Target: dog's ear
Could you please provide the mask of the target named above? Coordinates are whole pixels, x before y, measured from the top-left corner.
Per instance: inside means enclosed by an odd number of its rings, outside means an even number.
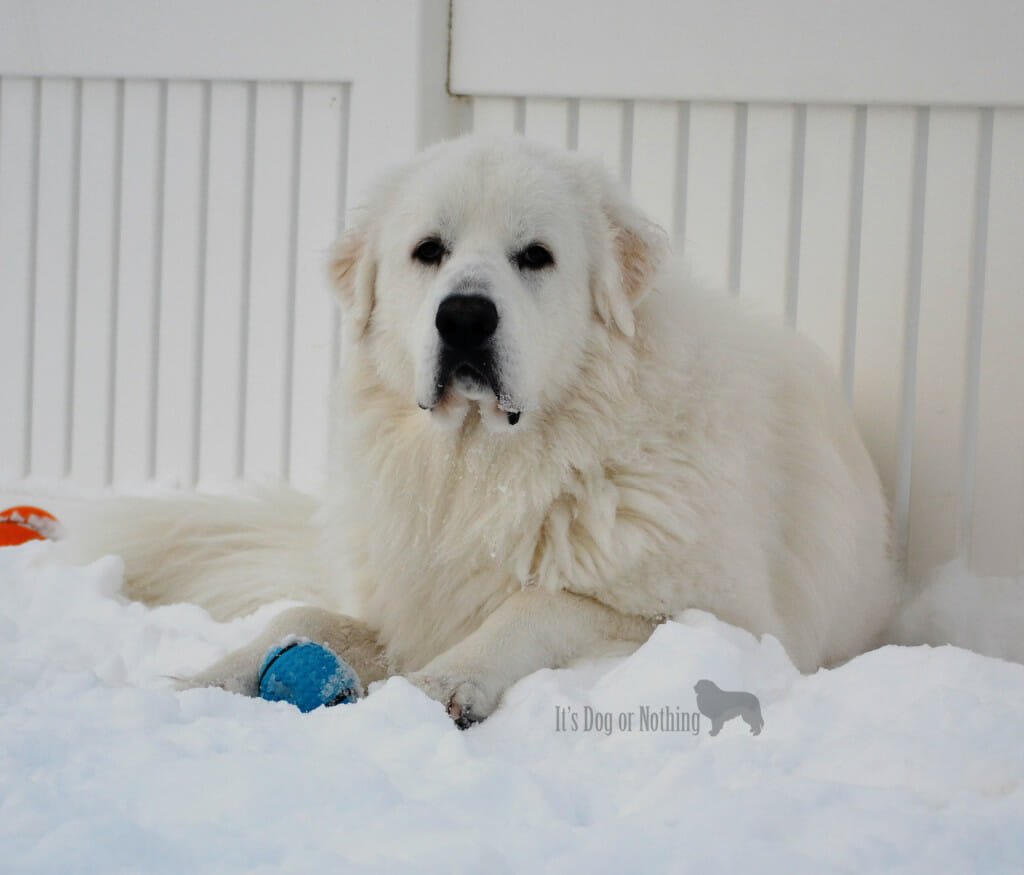
[[[610,180],[606,183],[602,206],[602,212],[606,225],[596,275],[593,279],[595,308],[602,321],[610,327],[614,325],[625,337],[633,337],[635,330],[634,309],[649,290],[656,274],[669,250],[667,237],[663,230],[637,210]]]
[[[342,305],[344,318],[349,320],[356,338],[363,336],[368,328],[375,301],[376,265],[367,223],[363,221],[357,223],[344,233],[333,249],[329,266],[330,280],[338,295]]]

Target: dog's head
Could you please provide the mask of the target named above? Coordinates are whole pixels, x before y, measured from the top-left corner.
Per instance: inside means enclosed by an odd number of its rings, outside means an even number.
[[[650,286],[665,249],[664,235],[629,204],[603,169],[595,162],[519,139],[485,140],[467,138],[433,147],[386,179],[335,249],[331,274],[345,310],[346,340],[371,358],[379,379],[430,414],[439,425],[457,429],[475,404],[483,422],[492,431],[508,430],[535,411],[558,404],[573,387],[589,340],[597,330],[633,337],[634,309]]]

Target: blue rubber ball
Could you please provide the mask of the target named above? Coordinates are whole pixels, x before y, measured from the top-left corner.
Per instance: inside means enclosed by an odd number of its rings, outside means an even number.
[[[319,707],[355,702],[360,696],[360,683],[354,670],[329,648],[314,642],[291,642],[274,648],[265,657],[259,675],[259,694],[264,700],[289,702],[305,714]]]

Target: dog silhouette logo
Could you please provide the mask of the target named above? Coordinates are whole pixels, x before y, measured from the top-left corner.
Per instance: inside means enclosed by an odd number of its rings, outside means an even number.
[[[759,700],[754,694],[747,692],[721,690],[714,682],[705,679],[698,682],[694,687],[696,694],[697,706],[700,712],[711,721],[710,735],[715,736],[720,732],[725,723],[736,717],[740,717],[748,726],[753,735],[759,735],[764,726]]]

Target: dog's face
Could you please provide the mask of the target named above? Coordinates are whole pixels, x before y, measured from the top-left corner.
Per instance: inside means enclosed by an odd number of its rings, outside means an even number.
[[[632,311],[649,284],[663,248],[659,232],[624,202],[601,168],[575,156],[513,139],[493,141],[466,139],[434,147],[384,182],[358,224],[341,240],[333,264],[333,276],[346,309],[347,341],[363,345],[382,381],[427,412],[439,426],[458,429],[475,406],[489,431],[506,431],[537,410],[557,404],[571,389],[594,331],[613,331],[632,336]]]

